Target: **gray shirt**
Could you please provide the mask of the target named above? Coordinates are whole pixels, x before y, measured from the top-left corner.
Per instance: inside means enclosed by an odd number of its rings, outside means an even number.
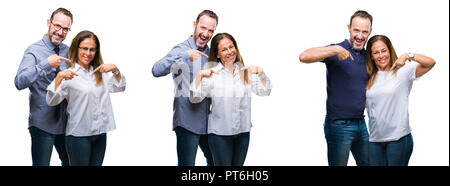
[[[207,122],[210,109],[211,100],[209,98],[194,104],[189,101],[189,87],[198,71],[207,67],[208,59],[202,56],[193,62],[190,61],[187,50],[193,49],[198,50],[198,48],[191,35],[187,40],[177,45],[163,58],[154,64],[152,70],[153,76],[158,77],[164,76],[171,73],[174,81],[174,85],[175,93],[173,107],[173,129],[179,126],[196,134],[207,134]],[[208,55],[209,53],[209,48],[207,45],[204,49],[200,51]]]
[[[29,97],[29,127],[33,126],[52,134],[63,134],[65,130],[66,118],[65,109],[68,102],[64,102],[57,106],[48,106],[46,102],[47,87],[53,80],[56,76],[56,68],[51,68],[47,58],[55,53],[54,49],[55,47],[45,35],[42,39],[32,44],[26,49],[15,78],[15,85],[18,90],[28,88],[30,92]],[[60,50],[59,51],[60,56],[67,57],[69,47],[66,45],[61,43],[59,46]],[[60,65],[60,69],[63,70],[67,68],[67,64],[65,61],[61,61]]]

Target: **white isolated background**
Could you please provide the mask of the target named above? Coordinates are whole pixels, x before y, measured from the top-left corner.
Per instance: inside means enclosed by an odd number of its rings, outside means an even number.
[[[63,6],[75,14],[72,29],[64,42],[69,46],[73,37],[82,30],[91,30],[99,36],[105,63],[115,63],[127,79],[127,88],[125,92],[111,95],[117,130],[108,133],[106,154],[103,165],[134,165],[139,166],[166,165],[177,166],[176,139],[172,126],[173,83],[170,75],[155,79],[150,72],[153,64],[167,54],[172,47],[188,38],[193,32],[192,22],[203,9],[211,9],[219,15],[219,23],[215,33],[228,32],[235,37],[246,65],[261,65],[275,86],[270,97],[252,97],[252,128],[249,148],[245,165],[279,165],[284,166],[327,165],[326,146],[323,129],[326,95],[326,69],[324,63],[304,64],[298,61],[299,54],[307,48],[341,42],[349,37],[347,26],[351,15],[358,9],[367,10],[374,18],[372,35],[383,34],[390,38],[398,54],[411,51],[433,57],[438,63],[430,72],[414,83],[410,98],[410,123],[414,140],[414,149],[409,165],[449,165],[449,18],[449,2],[440,0],[380,0],[376,1],[354,0],[333,1],[327,0],[290,1],[286,0],[252,1],[229,0],[225,1],[197,0],[124,1],[60,0],[48,0],[34,1],[17,0],[0,2],[0,44],[1,68],[0,79],[2,89],[0,99],[0,165],[31,165],[31,141],[28,129],[28,89],[19,91],[14,87],[14,78],[25,49],[31,44],[41,39],[47,31],[46,21],[53,10]],[[202,152],[198,149],[196,165],[206,165]],[[50,165],[58,166],[60,162],[54,149]],[[356,165],[350,154],[349,165]]]

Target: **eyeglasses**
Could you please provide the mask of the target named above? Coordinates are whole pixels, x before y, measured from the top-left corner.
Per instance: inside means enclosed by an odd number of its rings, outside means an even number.
[[[63,29],[64,34],[65,33],[67,33],[72,29],[67,27],[62,27],[61,25],[52,23],[50,24],[54,25],[55,30],[58,31],[62,29]]]
[[[96,52],[96,48],[81,47],[79,47],[81,50],[87,53],[87,52],[91,52],[95,53]]]

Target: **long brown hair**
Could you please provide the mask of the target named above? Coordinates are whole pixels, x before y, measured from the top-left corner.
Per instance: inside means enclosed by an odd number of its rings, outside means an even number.
[[[240,69],[245,66],[243,60],[243,59],[240,54],[237,43],[232,35],[231,35],[227,33],[217,33],[211,40],[211,47],[209,57],[209,63],[208,68],[211,68],[215,66],[219,63],[221,63],[221,59],[217,58],[218,51],[218,47],[219,43],[222,39],[226,38],[230,39],[233,43],[233,44],[236,49],[236,58],[234,63],[238,62],[239,69]],[[245,71],[241,71],[239,72],[244,84],[248,84],[249,82],[248,76],[248,72],[246,69]]]
[[[98,38],[94,33],[90,31],[85,30],[80,32],[79,32],[72,41],[70,48],[69,47],[68,58],[73,62],[68,65],[68,67],[72,67],[76,64],[73,63],[78,63],[78,53],[79,47],[81,42],[88,38],[92,38],[95,41],[96,45],[96,50],[95,55],[93,59],[90,63],[89,65],[94,67],[92,68],[96,69],[99,66],[103,64],[103,61],[102,56],[100,50],[100,43]],[[96,71],[98,72],[95,72],[96,85],[103,85],[102,74],[100,71]]]
[[[381,35],[375,35],[369,39],[367,43],[366,62],[366,67],[369,77],[366,87],[367,90],[371,88],[375,81],[378,70],[378,69],[374,60],[372,57],[372,45],[377,41],[382,41],[388,48],[390,55],[390,59],[389,63],[392,68],[393,63],[398,59],[398,58],[394,48],[390,40],[387,36]],[[393,74],[397,74],[398,68],[393,71]]]

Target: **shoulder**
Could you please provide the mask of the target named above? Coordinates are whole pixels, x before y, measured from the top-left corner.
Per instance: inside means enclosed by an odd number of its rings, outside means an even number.
[[[186,49],[191,49],[193,48],[192,45],[195,44],[195,43],[191,37],[189,37],[189,38],[175,46],[176,47],[180,47]]]
[[[336,45],[345,46],[349,46],[350,44],[348,40],[346,39],[344,39],[344,40],[340,42],[335,44]]]
[[[329,46],[333,46],[337,45],[347,49],[347,48],[351,47],[351,46],[348,40],[346,38],[345,40],[337,43],[332,43],[328,45],[327,44],[327,48]]]
[[[187,50],[191,49],[188,43],[186,41],[181,43],[180,43],[176,45],[172,48],[170,53],[174,54],[173,53],[175,52],[176,53]]]
[[[410,74],[411,72],[415,72],[415,71],[417,67],[418,63],[414,62],[409,62],[408,64],[408,61],[405,65],[398,70],[399,73],[403,73]]]
[[[37,51],[43,47],[45,47],[45,44],[41,41],[43,40],[38,40],[40,41],[37,41],[28,46],[26,50],[28,52],[35,52]]]

